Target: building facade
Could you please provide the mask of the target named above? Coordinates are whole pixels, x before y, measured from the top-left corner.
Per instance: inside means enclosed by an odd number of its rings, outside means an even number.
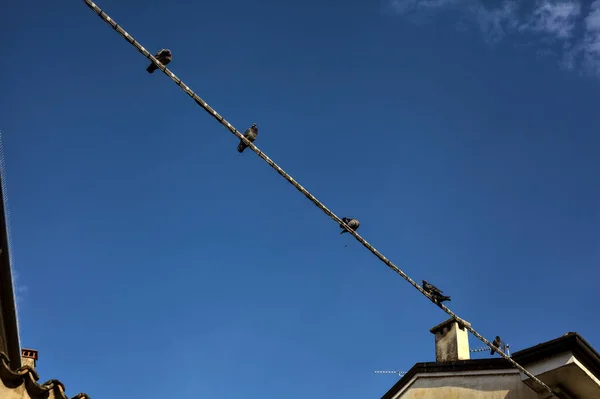
[[[468,341],[468,332],[452,318],[429,330],[435,337],[436,362],[416,363],[381,399],[541,399],[552,398],[550,394],[503,358],[471,359]],[[600,399],[600,355],[578,333],[570,332],[560,337],[514,353],[511,358],[566,399]]]

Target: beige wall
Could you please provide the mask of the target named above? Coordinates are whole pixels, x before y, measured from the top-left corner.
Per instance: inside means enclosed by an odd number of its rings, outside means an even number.
[[[41,384],[37,381],[38,377],[36,372],[32,369],[11,370],[8,364],[8,359],[4,354],[0,354],[0,399],[66,399],[64,392],[64,388],[61,383],[55,380],[51,380]],[[83,398],[87,398],[86,394]]]
[[[538,395],[523,383],[518,372],[508,371],[503,371],[499,373],[482,372],[442,374],[417,374],[413,380],[393,399],[427,399],[431,398],[456,399],[538,399]]]
[[[16,388],[10,388],[6,387],[4,383],[0,383],[0,398],[5,399],[29,399],[30,397],[27,392],[25,388],[25,383]]]
[[[26,383],[23,381],[18,387],[8,387],[6,382],[5,382],[0,379],[0,398],[3,399],[64,399],[65,395],[60,386],[55,386],[48,390],[39,388],[39,387],[31,389],[29,393],[26,388]]]

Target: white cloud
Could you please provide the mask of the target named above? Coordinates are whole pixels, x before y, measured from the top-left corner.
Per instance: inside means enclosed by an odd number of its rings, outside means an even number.
[[[589,68],[600,77],[600,0],[595,0],[590,7],[590,11],[585,20],[585,30],[582,48],[584,60],[586,67]]]
[[[479,3],[471,6],[471,10],[479,27],[486,36],[487,39],[491,41],[496,41],[501,39],[508,33],[517,27],[517,5],[516,1],[505,1],[499,8],[488,8]]]
[[[531,15],[519,28],[522,32],[528,30],[532,32],[550,35],[551,37],[565,40],[571,37],[575,28],[577,20],[581,12],[581,7],[579,3],[571,0],[561,1],[555,1],[545,0],[538,3]]]
[[[28,291],[28,286],[21,284],[20,279],[21,281],[20,275],[14,267],[11,267],[12,270],[13,286],[15,300],[17,304],[17,307],[22,307],[23,304]]]
[[[559,54],[560,64],[568,69],[574,70],[580,67],[600,76],[600,0],[594,0],[590,6],[582,7],[580,0],[537,0],[532,8],[524,9],[525,2],[518,0],[505,0],[498,6],[492,7],[484,0],[389,0],[393,8],[399,15],[414,14],[426,11],[430,13],[435,12],[458,11],[475,24],[484,35],[486,41],[495,42],[509,35],[526,35],[536,38],[537,48],[533,51],[537,54]],[[580,66],[577,62],[582,59]]]
[[[464,2],[464,0],[391,0],[391,5],[394,10],[399,13],[404,14],[413,11],[428,9],[436,9],[447,6],[454,5]]]

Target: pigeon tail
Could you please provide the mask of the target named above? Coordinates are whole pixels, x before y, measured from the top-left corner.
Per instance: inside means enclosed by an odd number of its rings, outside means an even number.
[[[240,154],[241,153],[247,148],[247,144],[246,146],[245,143],[242,142],[238,145],[237,150]]]
[[[447,301],[451,301],[450,296],[439,295],[437,298],[437,301],[441,303],[442,302]]]
[[[343,229],[345,230],[342,230],[340,234],[347,233],[347,230]]]
[[[493,348],[490,353],[490,355],[494,355],[495,351]]]
[[[151,74],[156,70],[159,68],[153,63],[151,63],[146,70],[147,70],[147,72]]]

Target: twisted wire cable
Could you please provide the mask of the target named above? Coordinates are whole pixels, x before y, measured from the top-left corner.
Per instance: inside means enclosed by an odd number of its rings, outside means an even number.
[[[471,324],[458,316],[443,304],[435,302],[431,296],[419,285],[363,238],[353,230],[321,202],[250,141],[206,102],[195,93],[179,78],[159,61],[144,47],[93,2],[89,0],[83,0],[88,7],[94,11],[97,15],[154,64],[199,105],[232,133],[241,140],[254,152],[274,169],[280,175],[311,201],[316,206],[353,236],[365,247],[385,264],[408,282],[422,294],[428,298],[476,337],[498,353],[515,367],[537,383],[551,394],[559,398],[559,394],[520,365],[472,328]]]

